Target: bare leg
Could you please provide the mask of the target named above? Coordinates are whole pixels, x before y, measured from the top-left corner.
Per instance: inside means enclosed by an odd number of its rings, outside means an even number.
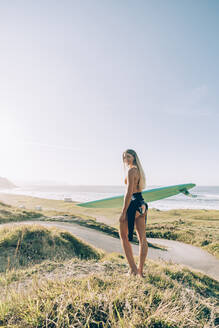
[[[147,215],[147,210],[146,213],[142,215],[140,215],[135,219],[136,229],[137,234],[139,241],[139,261],[138,272],[140,276],[143,276],[143,269],[146,257],[147,257],[148,249],[148,244],[146,239],[146,235],[145,228],[146,230],[145,221],[145,215]]]
[[[126,220],[124,222],[120,222],[120,232],[119,230],[122,245],[128,262],[131,269],[131,273],[136,274],[138,273],[138,270],[134,260],[131,244],[128,239],[128,221],[126,216]]]

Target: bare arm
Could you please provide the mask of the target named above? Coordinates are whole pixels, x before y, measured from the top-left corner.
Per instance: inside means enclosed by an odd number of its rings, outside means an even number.
[[[134,183],[135,169],[136,168],[132,168],[128,171],[127,184],[127,191],[124,197],[124,202],[122,212],[124,214],[126,214],[126,212],[129,206],[133,192]]]

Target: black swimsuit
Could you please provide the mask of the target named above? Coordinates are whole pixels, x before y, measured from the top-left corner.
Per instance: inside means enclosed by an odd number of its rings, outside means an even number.
[[[131,200],[131,201],[127,210],[128,222],[128,237],[129,241],[132,241],[133,239],[134,224],[135,220],[135,215],[137,210],[143,215],[141,206],[144,204],[146,206],[146,210],[144,211],[148,210],[148,205],[144,200],[143,196],[142,196],[141,192],[136,192],[138,193],[133,193]],[[147,221],[147,215],[146,213],[145,220],[145,225]]]

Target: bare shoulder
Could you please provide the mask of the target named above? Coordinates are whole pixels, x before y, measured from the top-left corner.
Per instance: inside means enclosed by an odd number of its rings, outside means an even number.
[[[138,170],[136,167],[131,167],[133,168],[129,168],[128,171],[128,175],[131,176],[135,176],[137,174]]]

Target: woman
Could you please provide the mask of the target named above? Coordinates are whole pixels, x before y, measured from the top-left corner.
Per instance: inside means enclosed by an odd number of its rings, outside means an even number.
[[[128,167],[128,173],[125,182],[127,185],[127,189],[124,198],[124,202],[123,206],[122,213],[119,219],[120,223],[120,236],[123,248],[129,264],[131,270],[130,274],[143,276],[143,268],[146,257],[148,251],[148,247],[145,230],[146,225],[147,217],[148,204],[144,200],[142,196],[141,192],[145,187],[145,175],[139,159],[135,151],[131,149],[128,149],[122,154],[124,166]],[[139,251],[139,255],[140,259],[138,269],[134,260],[132,249],[130,242],[133,237],[134,224],[135,224],[137,235],[139,242],[140,247]]]

